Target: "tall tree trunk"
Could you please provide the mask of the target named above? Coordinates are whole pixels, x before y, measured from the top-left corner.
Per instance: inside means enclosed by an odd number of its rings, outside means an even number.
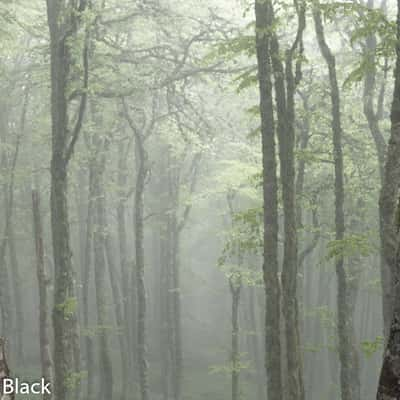
[[[94,362],[93,337],[90,331],[89,289],[92,264],[93,225],[94,215],[94,170],[95,166],[92,159],[89,164],[89,185],[87,206],[86,229],[84,264],[82,287],[82,292],[83,322],[85,331],[85,352],[87,376],[87,380],[86,395],[88,400],[92,399],[94,395]]]
[[[400,218],[396,221],[394,221],[393,209],[398,196],[400,181],[400,0],[397,0],[397,33],[395,78],[393,98],[391,113],[391,132],[386,160],[384,180],[382,187],[380,200],[381,214],[384,232],[387,240],[386,245],[383,250],[388,263],[391,267],[391,273],[393,284],[393,310],[389,337],[388,339],[379,381],[377,400],[394,400],[400,398],[400,350],[400,243],[398,234],[400,227]],[[393,260],[393,255],[392,251],[395,244],[397,248],[395,264],[390,264]],[[397,208],[397,212],[400,216],[400,208],[398,203]],[[397,237],[397,243],[393,243],[393,239]]]
[[[39,325],[40,347],[41,368],[43,378],[48,382],[53,382],[52,369],[52,364],[50,344],[49,331],[48,304],[48,291],[49,277],[47,276],[44,259],[43,234],[40,210],[40,200],[39,193],[36,188],[32,193],[33,224],[36,254],[36,272],[38,281],[39,297]],[[43,400],[51,400],[51,394],[43,393]]]
[[[99,363],[100,386],[98,396],[99,400],[108,400],[112,398],[113,392],[113,382],[112,363],[110,353],[107,329],[108,318],[107,317],[107,273],[105,253],[106,247],[106,237],[107,233],[106,218],[104,183],[104,179],[105,159],[102,151],[100,155],[100,144],[96,148],[97,161],[94,171],[94,202],[96,229],[95,227],[93,238],[95,267],[94,269],[97,312],[97,327]]]
[[[144,276],[144,222],[144,189],[146,173],[145,160],[145,151],[142,144],[138,147],[139,160],[139,169],[136,182],[135,203],[135,217],[134,221],[136,262],[137,305],[138,314],[137,317],[138,354],[139,372],[139,379],[141,395],[141,400],[149,400],[149,395],[147,369],[148,369],[147,360],[146,335],[146,294]]]
[[[142,400],[149,400],[148,373],[147,348],[146,323],[146,309],[147,305],[144,273],[145,269],[144,238],[144,200],[145,182],[148,171],[147,160],[147,154],[144,143],[145,138],[142,132],[141,133],[131,118],[125,101],[123,101],[125,116],[134,134],[135,140],[138,170],[136,179],[135,192],[134,217],[135,249],[137,309],[137,356],[140,392]]]
[[[24,361],[24,347],[23,343],[24,321],[24,317],[22,301],[23,297],[21,287],[21,280],[19,270],[19,265],[17,257],[13,222],[13,218],[11,218],[8,228],[7,238],[9,253],[11,272],[11,278],[13,289],[15,309],[16,316],[15,321],[15,340],[17,361],[19,365],[23,365]],[[9,211],[12,215],[12,210]]]
[[[296,85],[300,77],[298,71],[301,64],[296,65],[296,78],[293,73],[293,59],[298,47],[302,52],[302,37],[305,26],[305,7],[297,5],[298,23],[298,31],[294,43],[286,53],[285,66],[281,60],[280,48],[277,36],[271,29],[271,49],[270,56],[274,75],[277,116],[277,130],[279,142],[279,152],[283,202],[284,218],[284,248],[282,272],[282,306],[285,325],[287,372],[287,394],[289,400],[304,400],[304,389],[302,365],[302,357],[300,351],[297,292],[297,283],[298,279],[297,272],[298,267],[296,213],[295,174],[295,162],[294,158],[295,138],[294,126],[295,118],[294,98]],[[267,1],[271,21],[275,21],[272,1]]]
[[[51,227],[55,273],[53,322],[54,332],[54,368],[55,377],[54,386],[54,392],[56,400],[66,400],[70,391],[71,383],[71,372],[79,373],[79,341],[77,337],[79,330],[76,314],[77,303],[76,298],[73,267],[71,257],[67,194],[68,182],[68,164],[72,156],[82,125],[86,108],[88,77],[88,34],[85,37],[82,54],[83,67],[82,87],[77,118],[73,127],[69,126],[68,109],[68,86],[72,79],[70,73],[73,62],[70,49],[73,40],[82,22],[80,16],[87,6],[87,1],[81,1],[78,6],[74,1],[65,2],[61,0],[47,0],[47,15],[50,37],[51,100],[52,146],[52,156],[50,168],[51,178]],[[76,398],[77,392],[77,386],[74,393]]]
[[[332,53],[326,42],[321,17],[320,4],[316,4],[313,9],[313,13],[317,38],[321,53],[325,60],[328,67],[332,108],[332,118],[333,148],[335,172],[335,220],[336,240],[340,241],[344,240],[345,227],[344,218],[344,181],[342,146],[342,133],[340,107],[340,99],[339,90],[336,73],[335,58]],[[349,305],[349,295],[348,284],[344,267],[344,258],[343,254],[339,254],[335,260],[335,264],[337,280],[337,309],[338,319],[337,323],[339,343],[340,375],[341,390],[342,400],[350,400],[354,399],[352,381],[351,377],[353,372],[352,347],[351,338],[353,333],[353,329],[351,311]]]
[[[263,188],[264,210],[264,262],[263,267],[266,301],[265,336],[265,356],[267,379],[268,400],[283,400],[280,331],[280,284],[278,276],[278,236],[277,187],[275,141],[274,135],[275,131],[273,109],[271,73],[270,56],[270,39],[267,33],[271,23],[267,1],[256,0],[255,4],[256,26],[256,40],[260,102],[263,164]]]
[[[129,269],[127,246],[126,219],[126,203],[127,181],[127,153],[125,148],[125,144],[121,141],[119,145],[118,174],[119,196],[117,207],[117,218],[119,253],[120,260],[121,280],[122,302],[124,319],[123,322],[123,333],[126,338],[129,345],[127,350],[128,366],[130,372],[134,367],[134,363],[132,362],[133,354],[136,350],[135,345],[131,346],[134,342],[132,330],[133,328],[133,324],[132,311],[129,306],[129,300],[131,295],[130,291],[131,273],[132,273]],[[128,385],[126,389],[128,391]]]
[[[366,71],[364,81],[363,104],[363,111],[368,123],[369,129],[375,145],[379,169],[379,175],[382,194],[383,184],[385,181],[385,166],[386,144],[380,126],[381,111],[383,107],[385,87],[383,83],[378,97],[376,94],[376,59],[375,55],[377,43],[375,35],[369,35],[365,41],[365,45],[364,56],[367,58],[369,67]],[[387,338],[389,334],[392,312],[391,296],[392,288],[390,270],[391,266],[390,262],[393,262],[394,253],[389,258],[389,262],[387,261],[386,250],[393,251],[396,249],[391,246],[386,244],[390,238],[383,226],[387,223],[383,205],[379,207],[380,217],[381,260],[380,258],[383,315],[384,335]],[[368,0],[367,5],[369,9],[374,9],[374,0]],[[376,106],[374,101],[377,97],[378,99]],[[393,203],[389,207],[393,207]],[[384,80],[387,80],[385,75]]]

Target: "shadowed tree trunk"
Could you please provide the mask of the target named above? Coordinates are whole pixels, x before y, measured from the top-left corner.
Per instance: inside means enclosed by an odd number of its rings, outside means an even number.
[[[265,338],[265,356],[267,379],[267,392],[269,400],[283,400],[281,354],[280,331],[280,284],[278,276],[278,223],[277,200],[277,187],[274,125],[270,56],[270,39],[267,33],[268,29],[271,25],[270,15],[267,2],[260,0],[256,0],[255,4],[256,26],[256,41],[258,72],[260,95],[261,130],[262,138],[264,221],[264,262],[263,267],[266,301]]]
[[[81,0],[78,5],[76,1],[47,0],[47,15],[50,37],[51,102],[51,121],[52,155],[50,168],[51,178],[51,225],[54,265],[55,272],[53,321],[54,335],[54,395],[57,400],[66,400],[71,388],[71,372],[80,373],[77,369],[79,363],[78,334],[78,323],[76,315],[76,298],[73,267],[71,257],[70,235],[67,198],[68,178],[68,164],[72,156],[82,125],[86,107],[88,79],[88,39],[86,34],[82,49],[83,74],[81,85],[83,89],[78,96],[79,101],[76,121],[71,128],[69,118],[68,84],[72,82],[71,70],[74,63],[70,47],[82,23],[81,14],[87,7],[86,0]],[[77,394],[77,388],[75,388],[75,398]]]
[[[15,389],[12,394],[4,394],[3,387],[3,381],[5,378],[9,378],[11,377],[10,372],[7,361],[5,348],[6,350],[6,340],[2,337],[0,337],[0,389],[1,399],[4,400],[14,400],[15,396]]]
[[[381,193],[380,203],[383,219],[383,225],[384,231],[388,236],[387,248],[383,248],[385,256],[389,256],[387,261],[391,268],[391,275],[393,283],[393,310],[390,331],[384,356],[383,365],[381,371],[377,395],[377,400],[394,400],[400,398],[400,295],[400,243],[399,239],[400,219],[394,221],[393,209],[398,198],[398,194],[400,182],[400,64],[400,1],[397,1],[397,33],[395,78],[393,98],[391,113],[391,132],[386,160],[384,180]],[[390,264],[393,255],[392,251],[395,244],[397,248],[395,264]],[[397,208],[397,218],[400,214],[400,208],[398,203]],[[397,243],[392,242],[395,237]],[[397,228],[397,236],[395,234]]]

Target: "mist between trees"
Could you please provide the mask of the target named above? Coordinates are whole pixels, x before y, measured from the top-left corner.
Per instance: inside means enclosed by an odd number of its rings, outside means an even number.
[[[400,400],[400,308],[398,235],[400,220],[398,208],[400,174],[400,18],[395,1],[326,2],[299,0],[147,0],[0,0],[0,333],[0,375],[51,382],[51,393],[43,393],[44,400],[159,400],[338,400]]]

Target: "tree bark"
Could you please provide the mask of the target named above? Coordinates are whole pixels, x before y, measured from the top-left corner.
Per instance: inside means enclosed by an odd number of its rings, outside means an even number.
[[[136,178],[135,193],[134,216],[135,250],[136,283],[137,297],[137,351],[140,394],[142,400],[149,400],[148,373],[146,325],[146,309],[147,305],[144,273],[145,269],[144,238],[144,200],[145,182],[148,171],[147,160],[147,154],[144,143],[145,139],[144,136],[135,125],[129,114],[125,101],[123,101],[125,116],[133,132],[135,139],[138,171]]]
[[[111,238],[109,233],[106,233],[105,244],[105,249],[110,279],[115,313],[115,318],[117,326],[117,332],[120,351],[122,376],[121,400],[126,400],[128,393],[129,379],[128,350],[128,339],[124,334],[123,330],[124,326],[124,314],[120,288],[118,282],[118,277],[114,260],[112,246]],[[105,230],[108,232],[108,225]]]
[[[82,58],[84,66],[83,79],[83,88],[79,104],[77,121],[73,127],[69,127],[68,108],[68,85],[72,79],[70,72],[73,63],[70,46],[81,24],[80,13],[84,11],[87,5],[85,1],[80,1],[79,7],[74,1],[47,0],[47,15],[50,37],[51,100],[51,116],[52,156],[50,168],[51,178],[51,226],[55,274],[53,319],[54,335],[54,371],[55,375],[54,388],[54,395],[57,400],[66,400],[71,388],[71,371],[79,372],[79,356],[78,323],[76,315],[76,298],[73,267],[71,257],[70,234],[69,225],[67,195],[68,181],[68,164],[72,156],[82,125],[86,107],[88,78],[88,53],[87,36],[85,40],[82,53]],[[78,390],[75,386],[75,397]]]
[[[277,187],[275,141],[274,135],[275,131],[273,110],[270,55],[270,39],[267,33],[271,23],[267,1],[256,0],[255,4],[256,26],[256,43],[260,100],[263,166],[264,229],[264,258],[263,269],[266,299],[265,338],[265,356],[267,379],[267,391],[269,400],[283,400],[280,331],[280,284],[278,276],[278,223],[277,200]]]
[[[94,193],[94,204],[96,228],[95,228],[93,237],[95,270],[95,284],[97,315],[97,327],[98,345],[100,361],[99,367],[100,381],[100,386],[98,396],[99,400],[108,400],[112,398],[113,390],[113,382],[112,363],[110,354],[108,333],[107,328],[108,321],[107,314],[107,286],[106,282],[107,273],[105,253],[106,247],[106,238],[107,232],[106,221],[105,194],[103,189],[104,185],[104,175],[105,165],[104,150],[101,143],[96,143],[96,149],[95,153],[96,160],[93,179]],[[99,141],[95,138],[95,142]]]
[[[335,58],[332,53],[326,42],[321,17],[321,12],[318,3],[313,8],[313,13],[317,38],[321,53],[325,60],[328,67],[332,108],[332,116],[333,148],[335,172],[335,220],[336,240],[341,242],[344,238],[345,229],[344,216],[344,181],[342,146],[342,132],[340,108],[340,96],[336,73]],[[351,313],[349,305],[349,293],[344,264],[344,258],[343,254],[339,254],[335,260],[335,264],[337,280],[337,320],[339,344],[340,374],[340,383],[342,400],[350,400],[354,399],[353,387],[351,378],[353,370],[351,338],[353,330]]]
[[[232,300],[231,325],[231,386],[232,386],[231,390],[232,400],[240,400],[240,389],[239,385],[240,371],[240,364],[239,341],[239,306],[240,302],[241,282],[237,282],[236,276],[231,279],[230,278],[229,283]]]
[[[40,210],[40,197],[36,188],[32,193],[33,224],[36,254],[36,273],[38,281],[39,299],[39,325],[40,347],[40,352],[42,375],[46,382],[53,382],[51,354],[49,332],[48,305],[48,291],[49,279],[46,272],[44,258],[43,235],[42,224]],[[43,393],[43,400],[51,400],[51,394]]]
[[[391,113],[391,131],[386,160],[384,180],[381,193],[380,202],[383,231],[387,240],[383,249],[387,261],[391,268],[390,272],[393,283],[392,297],[394,301],[392,303],[392,317],[389,335],[380,376],[377,394],[377,400],[394,400],[400,398],[400,294],[400,242],[399,240],[400,218],[394,222],[394,216],[393,209],[398,198],[399,187],[400,183],[400,0],[397,0],[397,29],[396,60],[394,89]],[[393,265],[393,246],[397,246],[395,262]],[[397,208],[397,212],[400,216],[400,208],[398,203]],[[397,239],[397,243],[393,242],[393,238]]]
[[[82,293],[83,321],[85,332],[85,350],[87,377],[86,395],[88,400],[92,399],[94,392],[94,363],[93,340],[90,323],[89,296],[90,278],[91,276],[92,260],[93,230],[94,208],[94,167],[92,159],[89,162],[89,185],[87,206],[86,229],[84,264],[82,288]]]
[[[386,144],[380,126],[380,110],[383,106],[385,85],[381,87],[381,92],[375,107],[374,101],[376,98],[376,61],[375,53],[377,44],[375,35],[369,35],[365,41],[365,46],[364,55],[368,60],[369,67],[366,72],[364,80],[363,105],[363,111],[368,123],[369,129],[375,145],[379,169],[379,175],[381,187],[381,199],[382,197],[383,187],[385,180],[385,166]],[[384,228],[387,222],[383,204],[379,207],[380,219],[381,259],[380,260],[382,296],[384,335],[387,338],[389,334],[392,312],[391,296],[392,288],[391,277],[390,272],[391,266],[390,262],[393,262],[393,254],[389,257],[385,256],[386,252],[396,250],[390,246],[390,235]],[[374,0],[368,0],[367,5],[371,10],[374,6]],[[394,206],[388,204],[389,208]]]

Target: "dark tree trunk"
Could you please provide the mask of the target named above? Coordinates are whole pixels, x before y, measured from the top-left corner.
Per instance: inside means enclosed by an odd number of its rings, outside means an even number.
[[[260,98],[261,129],[262,137],[264,220],[264,262],[263,267],[266,301],[265,338],[265,355],[267,379],[268,400],[283,400],[280,331],[280,284],[278,276],[278,223],[277,200],[277,187],[274,127],[270,57],[270,38],[266,32],[271,25],[270,15],[267,2],[258,0],[255,4],[256,26],[256,41]]]
[[[400,243],[398,234],[400,227],[400,218],[396,221],[394,221],[393,209],[398,196],[400,181],[400,62],[400,1],[397,1],[397,37],[395,78],[393,98],[391,113],[391,134],[389,142],[385,168],[384,182],[382,188],[380,202],[382,222],[385,235],[387,235],[387,243],[383,250],[391,269],[390,273],[393,281],[393,310],[390,331],[384,356],[383,364],[380,377],[377,396],[377,400],[394,400],[400,398],[400,295]],[[397,246],[396,263],[392,263],[394,245]],[[399,216],[400,214],[400,208],[398,203],[397,208]],[[397,244],[392,241],[397,236]],[[397,235],[393,235],[397,228]]]
[[[50,36],[51,92],[52,156],[50,169],[51,179],[51,225],[54,265],[55,272],[53,322],[54,332],[54,395],[57,400],[66,400],[71,389],[71,371],[79,374],[78,321],[76,315],[77,302],[74,284],[74,274],[71,257],[70,238],[67,197],[68,179],[68,165],[81,129],[85,112],[87,95],[88,75],[88,48],[86,35],[83,47],[82,58],[84,67],[83,78],[83,86],[78,109],[78,116],[74,126],[69,126],[68,109],[68,86],[71,82],[72,78],[70,73],[73,62],[70,49],[73,40],[81,24],[80,13],[84,11],[87,5],[85,1],[80,2],[79,8],[74,1],[47,0],[47,13]],[[78,387],[75,387],[75,398],[78,393]]]

